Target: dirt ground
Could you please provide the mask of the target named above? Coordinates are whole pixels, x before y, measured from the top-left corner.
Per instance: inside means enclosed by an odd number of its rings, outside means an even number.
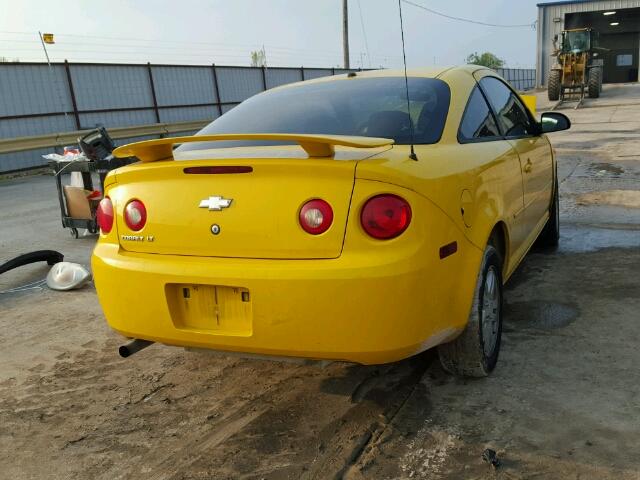
[[[125,361],[116,355],[121,339],[106,326],[92,286],[76,292],[59,293],[40,288],[0,294],[0,478],[22,479],[411,479],[640,479],[640,349],[636,348],[640,329],[640,85],[606,86],[601,99],[586,101],[582,110],[564,109],[574,123],[573,130],[552,136],[560,166],[562,235],[560,248],[553,252],[532,251],[507,286],[502,354],[497,370],[488,379],[469,381],[446,376],[432,352],[396,364],[374,367],[334,364],[324,367],[230,357],[154,345]],[[60,227],[53,179],[45,175],[0,181],[0,259],[39,248],[58,248],[70,260],[87,264],[95,238],[72,239]],[[33,265],[0,276],[0,292],[44,278],[48,268]],[[495,449],[503,464],[496,470],[480,459],[485,448]]]

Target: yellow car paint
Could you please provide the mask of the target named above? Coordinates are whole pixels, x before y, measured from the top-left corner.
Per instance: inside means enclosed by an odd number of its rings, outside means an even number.
[[[534,95],[527,95],[523,94],[519,96],[523,101],[525,105],[535,117],[536,113],[537,115],[537,97]]]
[[[407,357],[452,338],[464,325],[470,305],[473,284],[469,282],[459,285],[458,276],[474,276],[482,252],[468,241],[433,203],[413,192],[389,184],[383,188],[385,192],[399,194],[411,202],[414,216],[433,219],[430,223],[413,222],[403,235],[383,244],[363,236],[358,216],[350,216],[343,252],[339,258],[307,260],[247,259],[175,255],[163,255],[128,252],[119,247],[114,230],[99,241],[94,253],[92,265],[99,298],[111,327],[128,337],[143,338],[173,345],[191,346],[274,355],[352,361],[367,364],[383,363]],[[171,309],[180,300],[174,285],[212,285],[243,289],[249,292],[252,312],[251,327],[238,331],[237,324],[245,321],[245,317],[229,322],[229,328],[203,330],[199,324],[185,324],[171,317]],[[380,182],[364,181],[356,183],[352,201],[356,210],[371,196],[380,192]],[[442,261],[438,256],[439,247],[453,241],[458,241],[458,252]]]
[[[439,77],[451,88],[451,102],[442,138],[436,145],[415,145],[418,161],[409,159],[409,145],[389,146],[378,138],[365,145],[353,145],[360,137],[345,139],[330,136],[320,143],[334,148],[334,158],[307,158],[311,153],[296,146],[235,148],[215,153],[215,165],[252,166],[257,181],[244,185],[239,177],[224,179],[187,178],[177,181],[185,167],[211,165],[212,152],[193,152],[191,159],[156,161],[131,165],[111,172],[104,185],[114,205],[116,222],[111,233],[101,235],[91,260],[98,296],[109,325],[124,336],[176,345],[269,355],[352,361],[365,364],[385,363],[405,358],[454,338],[465,327],[483,251],[491,235],[500,235],[505,245],[503,279],[511,275],[541,231],[547,219],[555,167],[548,142],[543,134],[531,145],[508,140],[462,144],[457,141],[458,128],[477,75],[494,75],[478,66],[409,71],[410,76]],[[360,212],[367,199],[384,192],[399,195],[411,204],[413,219],[405,233],[391,240],[379,241],[366,235],[360,223]],[[335,218],[331,228],[320,236],[305,235],[297,220],[299,207],[318,192],[333,205]],[[236,221],[226,210],[213,217],[195,207],[204,192],[225,195],[225,184],[247,203]],[[148,205],[148,222],[141,232],[130,232],[122,218],[125,203],[139,197]],[[226,238],[198,237],[198,227],[216,221],[237,233]],[[536,171],[528,198],[525,192],[524,170],[528,154]],[[397,71],[360,72],[358,76],[401,76]],[[441,259],[441,248],[454,242],[458,251]],[[181,210],[174,198],[194,204],[192,212]],[[134,145],[120,150],[131,152],[147,148]],[[348,81],[345,76],[312,81]],[[123,241],[123,236],[141,237],[140,241]],[[159,157],[171,158],[164,146]],[[154,160],[159,156],[156,150],[146,159]]]
[[[369,148],[387,146],[395,142],[391,139],[368,137],[318,135],[312,134],[257,134],[225,134],[179,137],[172,137],[143,141],[116,148],[113,153],[118,158],[136,157],[142,162],[172,159],[174,145],[186,143],[192,143],[216,141],[239,140],[293,141],[299,144],[307,153],[311,157],[330,157],[335,155],[335,145],[359,148]]]
[[[312,258],[337,258],[341,253],[349,209],[356,161],[341,161],[316,159],[264,158],[257,161],[216,161],[216,165],[252,165],[251,181],[247,181],[248,175],[227,175],[222,184],[212,187],[212,179],[207,175],[183,175],[183,168],[209,165],[207,161],[156,162],[144,164],[117,174],[118,182],[108,191],[116,206],[116,220],[119,233],[126,235],[153,235],[154,241],[122,242],[122,249],[132,252],[205,256],[222,256],[226,257],[307,259]],[[320,193],[322,197],[333,206],[334,220],[330,229],[320,236],[309,235],[301,228],[297,220],[298,209],[277,208],[278,204],[300,206]],[[158,206],[149,209],[145,227],[139,232],[130,231],[123,220],[122,211],[127,200],[135,197],[144,199],[145,203]],[[205,208],[198,208],[199,201],[213,193],[236,199],[230,208],[214,214]],[[221,225],[222,233],[214,237],[209,232],[209,226],[217,222]],[[183,201],[175,203],[167,196],[167,192]],[[176,177],[184,180],[176,182]]]

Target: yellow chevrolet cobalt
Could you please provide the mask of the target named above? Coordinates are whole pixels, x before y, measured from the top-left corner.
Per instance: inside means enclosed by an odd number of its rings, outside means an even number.
[[[544,113],[538,122],[519,94],[493,72],[479,66],[408,71],[408,83],[399,71],[373,71],[314,80],[276,88],[250,98],[192,136],[145,141],[117,148],[117,157],[136,157],[140,161],[109,173],[98,215],[101,233],[91,261],[98,295],[109,325],[132,342],[133,351],[151,342],[267,356],[335,360],[369,364],[393,362],[437,346],[444,369],[458,375],[485,376],[495,367],[500,349],[503,286],[534,243],[556,246],[559,236],[557,172],[547,133],[570,128],[569,120],[560,113]]]

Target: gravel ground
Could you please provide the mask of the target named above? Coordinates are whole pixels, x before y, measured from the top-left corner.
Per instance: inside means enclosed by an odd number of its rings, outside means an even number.
[[[115,351],[122,340],[106,326],[92,286],[66,294],[38,288],[0,296],[0,477],[15,479],[238,479],[389,479],[640,479],[640,351],[635,347],[640,327],[640,208],[640,85],[606,86],[601,100],[587,100],[582,110],[562,109],[575,122],[573,130],[552,136],[559,157],[562,231],[561,246],[556,252],[532,251],[507,286],[502,356],[495,374],[484,380],[460,380],[444,374],[432,352],[396,364],[368,367],[334,363],[325,367],[245,359],[154,345],[125,361]],[[40,248],[57,248],[71,261],[87,264],[95,238],[72,239],[60,226],[53,179],[49,175],[0,180],[0,250],[5,258]],[[0,291],[45,278],[47,267],[29,266],[0,276]],[[502,464],[496,470],[480,459],[485,448],[495,449]]]

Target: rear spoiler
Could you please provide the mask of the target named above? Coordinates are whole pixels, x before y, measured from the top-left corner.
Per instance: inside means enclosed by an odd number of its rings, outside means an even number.
[[[173,146],[179,144],[201,142],[250,140],[285,141],[297,143],[305,150],[309,157],[330,157],[335,154],[335,145],[358,148],[372,148],[390,145],[394,143],[393,139],[357,136],[299,134],[258,133],[250,133],[246,134],[225,134],[173,137],[138,142],[118,147],[113,151],[113,155],[119,158],[136,157],[142,162],[151,162],[161,160],[173,160]]]

